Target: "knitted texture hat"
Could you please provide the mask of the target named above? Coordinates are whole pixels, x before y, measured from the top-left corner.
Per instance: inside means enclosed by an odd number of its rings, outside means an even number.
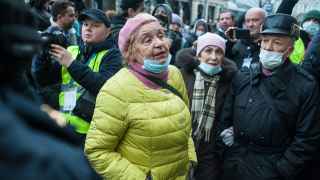
[[[141,26],[149,23],[158,21],[155,17],[149,14],[145,13],[141,13],[132,18],[129,18],[125,24],[119,32],[118,45],[122,54],[123,54],[128,50],[129,42],[131,35],[141,27]]]
[[[225,42],[226,44],[225,39],[218,35],[213,33],[208,32],[203,35],[200,36],[197,41],[197,56],[199,56],[202,50],[206,48],[208,46],[216,46],[222,49],[225,54],[225,49],[226,47]]]

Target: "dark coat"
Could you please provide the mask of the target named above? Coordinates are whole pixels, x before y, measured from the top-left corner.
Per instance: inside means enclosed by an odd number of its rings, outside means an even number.
[[[49,118],[47,114],[41,111],[39,107],[28,100],[14,93],[11,90],[0,88],[0,112],[1,116],[0,127],[1,136],[0,143],[1,148],[0,175],[1,179],[46,179],[50,180],[63,179],[100,179],[93,169],[90,166],[84,154],[80,144],[76,144],[78,138],[70,130],[61,128],[56,125],[53,120]]]
[[[213,179],[218,179],[221,173],[221,160],[217,154],[214,147],[215,143],[217,128],[216,124],[220,119],[220,113],[222,109],[225,97],[226,97],[230,87],[232,79],[235,74],[237,70],[236,66],[231,60],[225,59],[222,66],[223,70],[221,73],[221,77],[218,83],[218,86],[216,94],[216,103],[215,107],[216,117],[215,122],[212,128],[212,133],[211,137],[212,141],[208,143],[203,141],[199,145],[196,149],[198,162],[198,166],[195,175],[196,179],[202,180]],[[177,63],[181,70],[187,89],[190,102],[190,109],[192,106],[192,101],[193,91],[195,80],[195,76],[193,70],[200,64],[195,56],[196,53],[191,48],[187,48],[180,51],[177,57]]]
[[[233,47],[235,44],[236,43],[231,41],[226,37],[225,33],[219,30],[218,29],[215,33],[222,37],[226,40],[226,48],[225,57],[231,59],[233,58],[232,51]]]
[[[84,46],[80,47],[80,55],[78,55],[77,60],[73,61],[71,65],[67,69],[74,81],[80,85],[88,92],[94,97],[96,97],[99,91],[106,81],[116,73],[122,66],[122,61],[120,51],[116,49],[114,45],[113,39],[110,35],[104,42],[90,46],[84,48]],[[60,86],[62,82],[61,71],[61,65],[54,61],[46,60],[45,57],[39,57],[34,60],[32,70],[33,75],[36,81],[39,86],[40,93],[46,103],[59,110],[58,96],[60,92]],[[99,72],[93,72],[86,64],[92,55],[103,50],[108,50],[107,54],[103,58],[100,67]],[[93,111],[93,107],[91,107],[87,110],[89,114],[81,115],[86,120],[90,122]],[[76,110],[77,106],[83,107],[79,100],[77,101]],[[90,117],[89,119],[84,117]]]
[[[252,58],[252,59],[251,63],[255,63],[259,62],[259,60],[260,46],[256,43],[251,40],[238,40],[233,46],[231,55],[229,52],[229,58],[234,61],[239,69],[241,68],[245,58]]]
[[[313,38],[307,50],[302,66],[305,69],[310,73],[314,75],[316,79],[320,82],[320,32],[313,37]]]
[[[122,15],[115,15],[117,16],[113,16],[111,20],[111,29],[112,35],[114,39],[114,41],[117,47],[118,47],[118,43],[119,33],[121,29],[125,24],[126,22],[126,18]]]
[[[225,153],[224,166],[224,180],[234,179],[243,180],[256,179],[254,180],[285,179],[290,180],[294,179],[297,175],[306,165],[309,160],[313,158],[312,154],[316,151],[320,143],[320,137],[319,104],[320,100],[318,84],[313,77],[300,68],[293,65],[288,60],[270,77],[264,76],[261,72],[260,66],[256,66],[249,71],[243,72],[239,72],[235,77],[232,86],[232,92],[225,102],[222,118],[220,122],[220,132],[227,127],[233,126],[235,142]]]
[[[314,76],[318,82],[319,84],[320,82],[320,61],[319,63],[320,57],[320,32],[313,37],[313,38],[309,46],[305,55],[305,58],[302,65],[303,68]],[[307,175],[303,177],[306,178],[304,177],[308,176],[307,179],[312,180],[316,180],[319,178],[320,166],[319,168],[320,160],[320,148],[319,146],[317,151],[316,156],[304,170],[301,174]]]

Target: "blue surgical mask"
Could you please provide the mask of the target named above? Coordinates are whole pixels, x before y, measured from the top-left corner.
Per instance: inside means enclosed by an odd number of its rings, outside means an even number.
[[[195,33],[197,37],[198,37],[204,34],[204,32],[202,31],[196,31],[196,33]]]
[[[198,67],[206,74],[212,76],[221,72],[222,71],[222,67],[219,65],[212,65],[205,63],[200,63],[200,65]]]
[[[320,24],[310,21],[306,21],[308,22],[303,23],[303,29],[306,31],[312,36],[316,35],[320,30]]]
[[[167,70],[170,63],[172,57],[171,54],[169,54],[165,62],[166,63],[160,64],[158,60],[151,59],[149,58],[145,58],[144,60],[143,69],[152,73],[158,74]]]
[[[276,52],[264,50],[265,49],[261,49],[259,56],[260,59],[259,59],[262,65],[265,69],[272,70],[284,63],[283,58],[283,53]]]

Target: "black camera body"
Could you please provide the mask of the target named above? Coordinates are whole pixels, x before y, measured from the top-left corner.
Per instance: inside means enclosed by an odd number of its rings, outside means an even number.
[[[68,42],[67,39],[62,32],[60,32],[56,31],[52,33],[48,32],[44,32],[40,34],[42,42],[42,56],[47,60],[51,60],[51,59],[50,52],[49,54],[51,48],[51,44],[56,44],[61,46],[65,48],[69,47],[68,46]]]
[[[65,48],[68,46],[68,42],[66,37],[63,34],[63,33],[55,31],[55,32],[52,33],[46,32],[41,33],[41,38],[43,41],[43,47],[46,49],[50,49],[50,45],[53,44],[57,44]]]

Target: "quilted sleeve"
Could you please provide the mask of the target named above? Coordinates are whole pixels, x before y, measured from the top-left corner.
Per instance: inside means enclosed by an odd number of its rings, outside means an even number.
[[[174,87],[181,93],[184,101],[187,106],[189,106],[189,101],[186,87],[181,73],[176,67],[172,67],[171,69],[173,74],[174,74],[174,79],[175,79],[174,83],[175,83]],[[190,161],[191,161],[195,163],[197,162],[197,159],[194,144],[192,137],[192,133],[190,131],[190,135],[188,143],[188,153]],[[191,119],[189,119],[190,123],[191,126]],[[187,107],[188,109],[190,108],[188,107]]]
[[[99,93],[97,97],[95,110],[94,114],[85,144],[85,152],[91,164],[95,169],[104,179],[113,180],[126,180],[145,179],[146,175],[143,171],[129,161],[116,151],[118,145],[125,134],[129,124],[126,121],[126,115],[127,103],[121,97],[127,97],[122,91],[123,87],[120,87],[116,81],[108,81]]]

